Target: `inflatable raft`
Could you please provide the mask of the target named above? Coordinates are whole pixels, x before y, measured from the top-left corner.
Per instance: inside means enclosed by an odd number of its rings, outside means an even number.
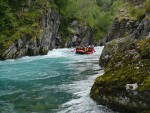
[[[87,47],[85,48],[76,48],[75,53],[78,54],[91,54],[95,52],[94,47]]]

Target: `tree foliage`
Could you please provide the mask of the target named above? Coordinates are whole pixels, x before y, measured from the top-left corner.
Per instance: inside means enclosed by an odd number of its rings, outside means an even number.
[[[64,0],[62,3],[62,0],[59,1],[55,0],[60,8],[61,8],[61,11],[63,11],[63,18],[65,17],[66,21],[68,19],[75,19],[83,21],[90,27],[96,29],[95,34],[95,40],[99,40],[99,39],[104,37],[106,34],[112,22],[115,15],[116,9],[118,9],[118,8],[122,2],[122,0]]]
[[[99,11],[99,6],[98,8],[97,4],[95,0],[69,0],[69,4],[65,10],[64,9],[64,14],[69,18],[77,18],[85,21],[90,27],[94,27],[98,22],[97,14],[98,16],[100,12]]]
[[[72,20],[78,20],[84,22],[88,26],[95,29],[95,40],[98,40],[106,35],[108,28],[109,28],[114,17],[115,11],[118,7],[121,0],[0,0],[0,16],[1,14],[0,23],[0,32],[1,30],[0,39],[0,45],[2,45],[8,40],[12,40],[17,32],[17,34],[18,34],[23,33],[19,30],[24,28],[24,31],[29,31],[25,29],[27,29],[30,27],[33,31],[35,27],[32,28],[32,26],[38,26],[38,22],[39,20],[49,7],[52,7],[58,9],[61,14],[61,22],[60,31],[62,35],[62,36],[66,37],[69,35],[69,31],[67,30]]]

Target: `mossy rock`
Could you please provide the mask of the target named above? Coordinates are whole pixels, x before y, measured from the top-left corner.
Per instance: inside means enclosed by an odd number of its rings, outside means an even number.
[[[110,42],[106,43],[101,55],[99,61],[99,65],[105,68],[105,66],[106,68],[108,64],[112,57],[116,52],[116,51],[120,50],[121,45],[122,46],[126,46],[127,48],[127,44],[125,43],[129,43],[130,40],[129,37],[123,37],[125,38],[120,38],[113,40]]]
[[[126,110],[128,110],[132,112],[142,112],[150,110],[150,59],[149,55],[150,49],[150,37],[146,37],[148,38],[135,42],[136,43],[130,42],[126,43],[126,41],[122,46],[118,46],[119,48],[120,49],[116,49],[109,61],[105,69],[105,74],[97,78],[92,88],[90,93],[91,97],[99,103],[103,104],[107,104],[111,106],[111,107],[115,105]],[[127,89],[127,84],[137,84],[137,88],[133,89],[134,88]]]
[[[148,37],[144,40],[139,41],[138,43],[140,47],[140,51],[142,56],[142,58],[150,59],[150,36]]]

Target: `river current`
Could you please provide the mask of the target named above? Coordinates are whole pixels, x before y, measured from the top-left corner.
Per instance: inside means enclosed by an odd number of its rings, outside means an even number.
[[[90,97],[89,95],[92,84],[93,85],[95,78],[102,74],[103,74],[103,69],[102,71],[98,64],[99,57],[102,51],[103,47],[96,47],[96,52],[92,54],[88,55],[78,55],[73,52],[72,53],[72,49],[54,49],[47,54],[49,55],[41,56],[29,57],[25,57],[13,60],[0,61],[0,113],[115,113],[110,109],[101,105],[97,105]]]

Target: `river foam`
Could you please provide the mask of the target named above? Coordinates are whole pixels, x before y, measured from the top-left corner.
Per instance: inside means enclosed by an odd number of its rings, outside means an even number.
[[[60,49],[54,49],[51,51],[49,51],[47,55],[41,56],[28,57],[28,56],[14,60],[0,61],[0,113],[6,113],[10,112],[13,113],[27,113],[31,112],[40,113],[114,113],[108,108],[101,105],[97,105],[90,97],[89,95],[91,87],[94,82],[95,78],[100,75],[103,74],[103,70],[99,67],[98,62],[100,54],[104,47],[95,47],[96,51],[95,53],[88,55],[78,55],[73,52],[73,48],[69,49],[68,48]]]

